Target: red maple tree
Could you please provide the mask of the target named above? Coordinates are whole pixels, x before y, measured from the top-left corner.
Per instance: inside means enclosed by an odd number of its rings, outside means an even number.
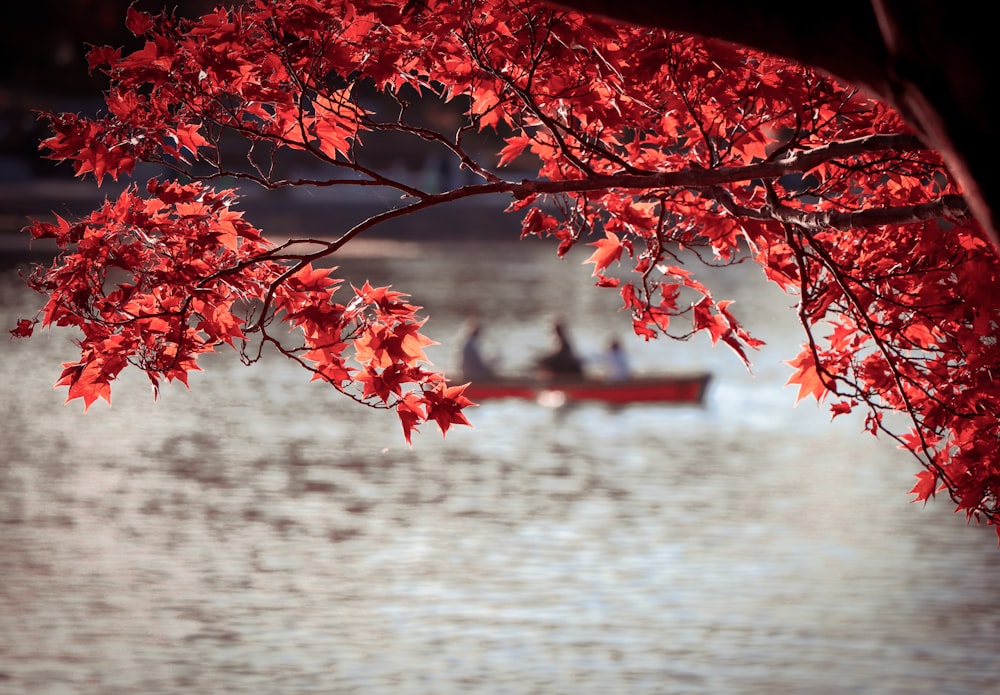
[[[772,55],[694,36],[613,22],[541,3],[494,0],[391,2],[365,0],[260,0],[190,20],[129,10],[126,24],[145,44],[134,52],[95,46],[89,65],[110,78],[104,115],[46,114],[53,135],[42,143],[48,156],[100,181],[130,175],[137,162],[155,163],[178,177],[132,187],[82,220],[34,223],[32,236],[54,239],[61,251],[52,266],[37,268],[28,283],[49,298],[38,318],[21,320],[12,333],[28,336],[36,323],[79,328],[81,359],[65,366],[59,382],[86,405],[110,395],[110,384],[129,363],[147,371],[152,382],[185,380],[200,355],[228,343],[252,362],[266,343],[361,403],[396,409],[406,435],[431,419],[444,431],[465,421],[463,390],[427,366],[418,308],[393,289],[344,285],[320,262],[380,223],[461,198],[502,194],[523,220],[523,234],[555,238],[560,255],[578,243],[592,243],[595,284],[618,290],[639,336],[685,338],[703,330],[742,357],[760,344],[684,263],[693,256],[717,266],[753,260],[785,291],[796,296],[806,341],[791,364],[800,395],[828,402],[834,416],[864,408],[868,430],[898,439],[923,465],[913,492],[922,501],[943,490],[969,518],[996,524],[1000,469],[998,346],[997,253],[942,159],[893,108],[851,85]],[[397,191],[399,203],[329,238],[271,243],[237,211],[237,193],[208,185],[221,180],[261,186],[383,187]],[[466,183],[431,191],[371,164],[364,143],[391,135],[436,147],[465,172]],[[461,125],[437,128],[413,117],[413,104],[428,100],[460,105]],[[314,179],[284,177],[280,158],[288,151],[326,165]],[[471,145],[494,132],[501,142],[493,154]],[[534,165],[532,176],[509,180],[504,167]]]

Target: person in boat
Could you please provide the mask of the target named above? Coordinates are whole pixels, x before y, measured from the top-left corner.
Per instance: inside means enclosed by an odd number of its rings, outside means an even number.
[[[557,345],[554,351],[540,358],[537,363],[537,368],[541,376],[548,379],[567,379],[582,378],[584,371],[582,362],[576,353],[570,341],[565,327],[557,321],[553,327]]]
[[[626,356],[620,342],[617,338],[613,338],[609,343],[602,357],[602,369],[605,380],[612,382],[623,382],[631,379],[631,370]]]
[[[487,381],[496,379],[496,371],[490,362],[483,356],[481,348],[481,325],[473,320],[468,326],[461,350],[460,361],[461,377],[463,381]]]

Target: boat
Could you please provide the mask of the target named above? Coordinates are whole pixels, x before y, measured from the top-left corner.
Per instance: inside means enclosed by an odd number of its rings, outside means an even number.
[[[594,378],[562,379],[555,381],[547,381],[526,378],[502,379],[490,381],[472,381],[463,394],[474,402],[507,398],[534,400],[545,405],[560,405],[566,402],[595,401],[620,405],[635,403],[659,403],[700,404],[704,399],[711,375],[705,372],[690,372],[638,377],[622,381],[611,381]]]

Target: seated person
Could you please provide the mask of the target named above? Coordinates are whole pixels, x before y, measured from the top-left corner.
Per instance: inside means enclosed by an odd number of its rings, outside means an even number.
[[[536,366],[544,378],[559,379],[581,378],[584,372],[582,362],[577,356],[569,340],[564,327],[559,322],[554,325],[554,330],[557,341],[557,349],[539,359]]]
[[[461,350],[460,361],[461,378],[465,381],[488,381],[496,378],[496,372],[483,356],[481,352],[480,342],[481,328],[478,323],[471,323]]]
[[[602,357],[602,364],[604,377],[607,381],[616,382],[620,382],[628,380],[631,376],[628,362],[620,343],[617,339],[612,339]]]

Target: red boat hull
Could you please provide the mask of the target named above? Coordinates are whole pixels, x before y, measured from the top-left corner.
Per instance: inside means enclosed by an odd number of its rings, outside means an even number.
[[[474,402],[504,398],[513,398],[552,402],[595,401],[616,404],[643,403],[699,403],[703,401],[710,377],[708,373],[694,373],[632,379],[624,382],[612,382],[590,379],[549,382],[521,380],[486,382],[473,381],[467,388],[464,395]]]

